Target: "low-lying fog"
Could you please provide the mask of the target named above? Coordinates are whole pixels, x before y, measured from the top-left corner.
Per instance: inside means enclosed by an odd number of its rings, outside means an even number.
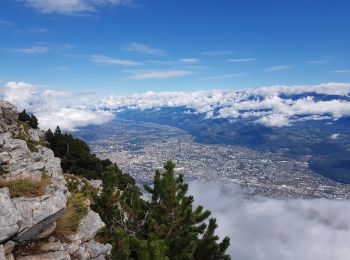
[[[212,211],[213,216],[217,218],[219,226],[217,232],[222,239],[226,235],[231,237],[231,245],[229,251],[233,259],[238,260],[344,260],[350,259],[350,201],[328,200],[324,199],[304,200],[281,200],[262,198],[250,200],[245,199],[238,185],[229,188],[230,192],[225,189],[221,183],[195,180],[189,183],[190,194],[194,195],[196,204],[201,204]]]

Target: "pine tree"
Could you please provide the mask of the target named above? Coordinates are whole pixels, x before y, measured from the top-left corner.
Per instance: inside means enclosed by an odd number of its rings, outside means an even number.
[[[39,124],[37,118],[32,114],[30,117],[28,122],[29,126],[35,129],[37,129]]]
[[[150,207],[151,216],[148,221],[147,230],[148,234],[154,238],[164,240],[167,247],[167,255],[171,259],[195,259],[196,252],[199,252],[199,246],[208,253],[216,253],[213,255],[208,254],[206,258],[197,258],[200,259],[229,259],[229,257],[224,255],[229,243],[229,239],[225,237],[223,244],[217,245],[216,243],[217,237],[213,235],[217,224],[211,220],[208,230],[205,221],[210,215],[210,210],[203,211],[203,206],[198,206],[193,211],[193,196],[186,196],[188,189],[188,185],[184,183],[182,174],[175,178],[174,173],[175,164],[169,160],[164,167],[166,171],[163,175],[157,170],[154,179],[154,188],[145,184],[145,188],[152,196]],[[200,239],[200,237],[206,231],[205,236],[207,240]]]
[[[25,108],[20,114],[19,112],[18,119],[18,120],[24,122],[28,122],[30,120],[30,116],[27,114]]]
[[[227,255],[225,253],[230,244],[230,241],[228,237],[225,237],[221,243],[219,245],[216,241],[220,238],[214,234],[215,230],[218,226],[216,223],[216,219],[212,218],[209,220],[209,224],[202,238],[198,244],[195,254],[195,259],[200,260],[215,260],[219,259],[226,260],[232,259]]]

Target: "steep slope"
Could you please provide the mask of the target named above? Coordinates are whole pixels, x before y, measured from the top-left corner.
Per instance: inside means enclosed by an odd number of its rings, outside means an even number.
[[[39,129],[32,129],[24,122],[17,121],[18,113],[15,107],[9,103],[0,101],[0,260],[7,259],[51,259],[105,259],[106,255],[110,253],[111,248],[110,244],[101,244],[94,241],[95,234],[105,226],[98,214],[90,210],[88,199],[83,202],[86,212],[77,223],[74,234],[67,235],[63,238],[55,235],[57,223],[66,213],[72,197],[67,187],[67,183],[61,167],[60,159],[55,157],[53,151],[45,147],[44,133]]]

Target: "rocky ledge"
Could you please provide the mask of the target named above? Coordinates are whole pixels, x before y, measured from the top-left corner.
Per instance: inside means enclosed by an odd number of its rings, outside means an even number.
[[[55,157],[53,151],[44,146],[44,133],[38,129],[27,128],[17,120],[18,113],[15,107],[7,102],[0,101],[0,232],[0,260],[20,259],[24,260],[45,259],[106,259],[111,250],[111,245],[98,243],[94,239],[98,231],[105,226],[98,214],[88,208],[87,214],[80,220],[75,234],[70,235],[63,240],[55,236],[56,224],[65,211],[71,194],[68,190],[66,181],[60,165],[60,159]],[[11,190],[1,183],[11,183],[22,180],[30,180],[34,182],[41,182],[43,178],[47,181],[42,193],[30,196],[24,196],[20,194],[11,195]],[[24,250],[29,247],[33,250]]]

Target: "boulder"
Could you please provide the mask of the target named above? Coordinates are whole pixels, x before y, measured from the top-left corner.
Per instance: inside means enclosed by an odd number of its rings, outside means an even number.
[[[0,243],[6,240],[18,232],[22,223],[23,220],[20,213],[13,204],[10,198],[10,196],[8,188],[3,188],[1,189],[0,190],[0,203],[1,207],[0,214]]]
[[[101,220],[100,216],[95,212],[91,210],[90,210],[87,215],[83,218],[78,228],[77,233],[68,238],[72,241],[80,240],[83,242],[91,240],[95,237],[98,231],[105,227],[105,223]]]

